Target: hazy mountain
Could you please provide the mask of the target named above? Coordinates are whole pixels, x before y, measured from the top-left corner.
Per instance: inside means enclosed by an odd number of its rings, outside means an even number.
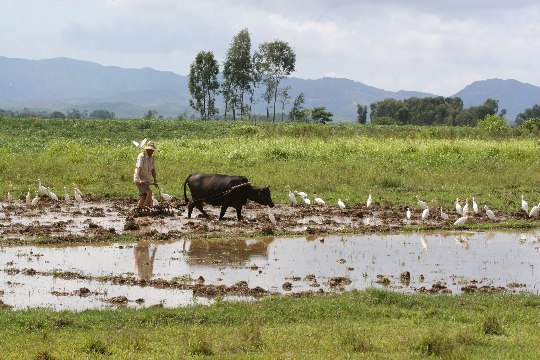
[[[158,115],[175,117],[186,109],[190,114],[194,112],[189,106],[188,77],[171,72],[154,70],[150,68],[138,69],[128,69],[112,66],[103,66],[92,62],[62,58],[39,60],[13,59],[0,56],[0,108],[6,110],[21,110],[25,107],[33,111],[51,111],[56,110],[66,112],[74,109],[90,111],[104,109],[114,112],[117,117],[133,118],[143,116],[150,108],[158,111]],[[290,108],[295,97],[302,92],[306,95],[305,107],[325,106],[330,112],[343,117],[355,117],[357,104],[368,105],[386,98],[403,99],[411,97],[424,97],[437,95],[413,91],[403,91],[393,92],[380,89],[347,79],[333,78],[325,78],[314,80],[299,79],[294,77],[283,81],[282,86],[291,86],[292,102],[286,106],[286,111]],[[508,118],[513,120],[518,113],[540,102],[540,88],[513,80],[504,80],[495,79],[474,82],[453,96],[461,96],[465,107],[482,104],[487,98],[499,99],[499,109],[506,108]],[[266,113],[264,101],[258,96],[258,103],[254,104],[253,111],[257,113]],[[282,109],[278,103],[277,108]]]

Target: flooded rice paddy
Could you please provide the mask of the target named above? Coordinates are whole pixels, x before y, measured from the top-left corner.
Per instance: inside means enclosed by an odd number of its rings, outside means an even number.
[[[274,294],[294,294],[301,296],[314,292],[335,292],[372,287],[386,288],[407,293],[456,294],[466,291],[525,291],[537,293],[539,288],[540,245],[536,232],[470,232],[451,232],[330,236],[270,237],[247,239],[187,240],[183,239],[104,244],[8,246],[0,246],[0,300],[14,309],[45,307],[57,310],[69,309],[76,310],[109,308],[118,306],[139,307],[159,306],[172,307],[211,303],[218,299],[251,300]]]

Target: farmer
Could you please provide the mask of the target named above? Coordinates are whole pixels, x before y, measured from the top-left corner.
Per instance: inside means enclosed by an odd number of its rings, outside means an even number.
[[[153,141],[149,141],[145,147],[144,146],[145,151],[138,155],[134,175],[134,182],[138,189],[140,197],[136,208],[140,208],[144,205],[150,207],[152,204],[152,196],[153,194],[150,188],[150,178],[153,177],[153,185],[158,186],[157,178],[155,168],[155,159],[153,155],[154,151],[159,150],[155,145]]]

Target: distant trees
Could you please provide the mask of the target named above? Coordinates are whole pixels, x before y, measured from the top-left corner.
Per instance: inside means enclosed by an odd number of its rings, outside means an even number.
[[[517,126],[522,125],[525,121],[529,119],[540,118],[540,108],[539,104],[535,104],[532,108],[527,108],[523,113],[519,113],[516,117],[516,118],[515,122]]]
[[[363,105],[357,104],[357,115],[358,113],[357,119],[357,123],[361,124],[365,124],[367,120],[367,105],[361,106]]]
[[[90,113],[90,117],[92,118],[105,119],[114,119],[115,115],[114,112],[110,112],[107,110],[102,110],[95,110]]]
[[[464,109],[462,100],[458,97],[453,98],[440,96],[434,97],[419,98],[413,97],[403,100],[388,99],[370,104],[371,113],[370,117],[372,124],[391,124],[404,125],[408,124],[421,125],[432,125],[434,124],[456,126],[476,126],[477,121],[483,119],[488,115],[496,115],[498,110],[498,101],[493,99],[487,99],[483,105],[470,107],[469,109]],[[359,115],[365,111],[359,109]]]
[[[73,111],[71,112],[68,111],[67,113],[67,117],[73,119],[79,119],[83,117],[83,115],[79,110],[73,109]]]
[[[256,102],[255,91],[262,84],[265,90],[261,96],[267,103],[267,122],[270,117],[270,109],[273,105],[273,122],[276,117],[276,103],[281,102],[283,111],[285,105],[290,101],[290,87],[279,88],[280,82],[295,71],[296,56],[294,50],[286,42],[279,40],[260,44],[257,50],[252,55],[250,34],[247,28],[242,30],[233,38],[222,65],[222,80],[220,84],[217,78],[220,69],[211,52],[201,51],[191,65],[189,79],[189,86],[191,95],[190,106],[200,113],[202,119],[207,120],[219,112],[215,105],[215,95],[221,93],[225,106],[224,117],[226,121],[228,111],[232,112],[233,120],[236,120],[239,112],[241,119],[247,114],[251,114],[252,105]]]
[[[155,110],[149,109],[147,114],[142,118],[145,120],[151,120],[155,119],[155,118],[157,114],[157,110]]]
[[[64,119],[66,118],[65,114],[59,111],[54,111],[50,113],[48,117],[51,119]]]
[[[214,115],[218,114],[218,110],[215,106],[215,98],[220,88],[217,76],[219,73],[219,66],[212,52],[200,51],[190,66],[189,84],[189,88],[192,98],[189,100],[190,106],[200,113],[201,117],[204,121],[208,120]]]

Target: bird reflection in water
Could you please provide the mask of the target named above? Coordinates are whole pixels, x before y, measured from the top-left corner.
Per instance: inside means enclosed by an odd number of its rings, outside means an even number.
[[[136,245],[134,252],[134,274],[138,280],[145,280],[147,281],[151,279],[153,272],[154,263],[157,247],[154,246],[152,249],[152,253],[150,256],[150,242],[141,241]]]

